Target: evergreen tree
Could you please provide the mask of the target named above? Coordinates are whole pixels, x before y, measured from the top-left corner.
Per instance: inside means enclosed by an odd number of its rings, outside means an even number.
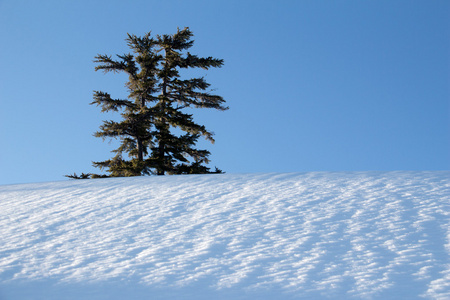
[[[94,162],[95,166],[108,171],[112,177],[135,176],[151,173],[151,168],[144,159],[148,152],[151,143],[152,109],[150,105],[157,99],[152,95],[157,91],[157,81],[156,74],[159,57],[154,50],[155,44],[149,33],[142,38],[132,35],[128,35],[127,44],[132,49],[134,54],[116,55],[120,60],[114,60],[108,55],[97,55],[94,62],[98,63],[95,71],[102,70],[106,72],[124,72],[130,77],[126,85],[129,92],[128,99],[112,99],[108,92],[94,91],[94,101],[90,104],[96,104],[102,106],[102,112],[115,111],[122,111],[121,115],[123,120],[120,122],[106,121],[94,135],[103,138],[120,138],[120,146],[113,151],[116,155],[111,159],[100,162]],[[123,157],[125,152],[130,160]]]
[[[154,119],[154,146],[150,159],[152,165],[157,171],[157,175],[162,175],[166,172],[170,174],[189,173],[208,173],[209,169],[203,166],[202,163],[208,163],[209,151],[195,149],[194,147],[199,137],[202,136],[214,143],[213,133],[206,130],[205,126],[195,123],[191,114],[182,111],[186,108],[212,108],[220,110],[226,110],[223,98],[206,92],[210,85],[202,78],[196,78],[184,80],[180,79],[179,69],[200,68],[207,70],[212,67],[219,67],[223,66],[223,60],[210,57],[201,58],[184,51],[193,46],[192,33],[187,27],[173,35],[157,36],[156,41],[161,62],[157,73],[159,94],[157,101]],[[185,134],[177,137],[172,133],[171,128],[180,128]]]
[[[95,136],[103,138],[115,138],[120,140],[120,146],[112,151],[116,155],[107,161],[93,162],[95,166],[107,171],[111,177],[135,176],[154,174],[160,175],[173,174],[222,173],[218,168],[212,172],[204,164],[209,163],[209,151],[196,149],[195,145],[201,136],[214,143],[213,134],[204,127],[194,122],[192,114],[184,112],[189,108],[212,108],[226,111],[222,97],[210,94],[207,90],[210,85],[202,78],[180,79],[179,69],[200,68],[207,70],[212,67],[222,67],[223,60],[210,57],[202,59],[185,51],[193,46],[192,33],[187,27],[175,34],[152,37],[150,33],[140,37],[128,34],[127,43],[133,53],[117,55],[117,61],[106,55],[97,55],[94,62],[98,63],[96,70],[107,72],[125,72],[129,78],[126,84],[129,94],[127,99],[113,99],[109,93],[94,91],[94,99],[92,103],[102,107],[102,112],[121,112],[122,122],[105,121]],[[106,175],[84,174],[78,176],[74,174],[66,177],[79,179],[84,178],[104,177]],[[175,127],[184,133],[180,135],[175,134]]]

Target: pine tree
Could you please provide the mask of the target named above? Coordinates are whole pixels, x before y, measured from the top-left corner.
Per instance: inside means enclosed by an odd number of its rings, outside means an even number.
[[[184,111],[189,108],[212,108],[226,111],[223,98],[207,91],[210,85],[202,78],[180,79],[179,69],[200,68],[207,70],[212,67],[222,67],[223,60],[210,57],[202,59],[185,51],[193,46],[192,33],[187,27],[175,34],[152,37],[150,33],[140,37],[128,34],[127,43],[133,53],[117,55],[117,61],[106,55],[97,55],[94,62],[98,63],[96,70],[115,73],[124,72],[129,78],[126,84],[129,93],[127,99],[113,99],[109,93],[94,91],[94,99],[92,103],[102,107],[102,112],[121,112],[122,122],[106,121],[94,135],[103,139],[110,138],[120,139],[120,146],[112,151],[116,155],[109,160],[92,163],[97,167],[106,170],[111,177],[135,176],[154,174],[160,175],[173,174],[222,173],[218,168],[212,172],[204,164],[209,163],[210,151],[195,149],[195,145],[201,136],[214,143],[213,134],[204,127],[194,122],[193,115]],[[105,177],[105,175],[83,174],[83,178]],[[184,133],[180,135],[175,134],[175,127]],[[81,179],[75,173],[67,177]]]
[[[151,168],[144,159],[148,152],[152,140],[151,131],[152,114],[151,103],[155,101],[153,94],[156,90],[157,81],[156,74],[159,57],[154,51],[155,43],[148,32],[144,37],[140,38],[133,35],[128,35],[127,44],[133,50],[134,54],[116,55],[121,60],[114,60],[108,55],[97,55],[94,62],[98,63],[95,71],[102,70],[106,72],[124,72],[130,77],[126,85],[129,92],[128,99],[112,99],[108,92],[94,91],[94,101],[90,104],[96,104],[102,106],[102,112],[115,111],[122,111],[121,115],[123,120],[120,122],[106,121],[94,135],[103,138],[120,138],[120,146],[113,151],[116,155],[111,159],[100,162],[94,162],[95,166],[108,171],[112,177],[137,176],[151,173]],[[131,160],[123,157],[125,152]]]
[[[180,79],[179,69],[200,68],[207,70],[212,67],[219,67],[223,66],[223,60],[210,57],[206,58],[201,58],[184,51],[193,46],[192,33],[187,27],[173,35],[157,36],[156,41],[161,60],[161,64],[157,74],[159,81],[158,88],[160,92],[156,106],[154,123],[155,129],[153,134],[155,143],[150,160],[158,175],[186,173],[208,173],[209,169],[203,166],[202,163],[208,163],[210,152],[206,150],[200,150],[193,148],[201,135],[213,143],[213,133],[209,131],[203,126],[195,123],[191,114],[182,111],[186,108],[212,108],[220,110],[226,110],[223,98],[206,92],[210,85],[202,78],[196,78],[184,80]],[[172,133],[171,128],[178,128],[186,133],[177,137]],[[188,158],[194,159],[191,162]]]

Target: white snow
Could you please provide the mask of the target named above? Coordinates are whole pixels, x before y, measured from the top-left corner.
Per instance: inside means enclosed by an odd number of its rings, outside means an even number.
[[[45,183],[0,186],[0,299],[88,299],[357,299],[450,299],[450,171],[412,172],[320,172],[316,173],[200,175],[79,180]]]

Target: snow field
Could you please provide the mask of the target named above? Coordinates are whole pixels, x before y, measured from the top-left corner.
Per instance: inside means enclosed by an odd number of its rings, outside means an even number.
[[[360,299],[450,299],[450,171],[434,171],[430,172],[334,172],[271,174],[231,174],[77,180],[49,183],[0,186],[0,299],[212,299],[309,299],[314,297],[325,299],[349,298]]]

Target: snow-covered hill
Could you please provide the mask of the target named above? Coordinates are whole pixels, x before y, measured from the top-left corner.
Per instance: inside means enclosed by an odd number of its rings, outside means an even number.
[[[0,299],[206,299],[341,299],[345,298],[402,299],[450,299],[450,171],[434,171],[430,172],[381,172],[270,174],[244,174],[204,175],[78,180],[48,183],[0,186]]]

